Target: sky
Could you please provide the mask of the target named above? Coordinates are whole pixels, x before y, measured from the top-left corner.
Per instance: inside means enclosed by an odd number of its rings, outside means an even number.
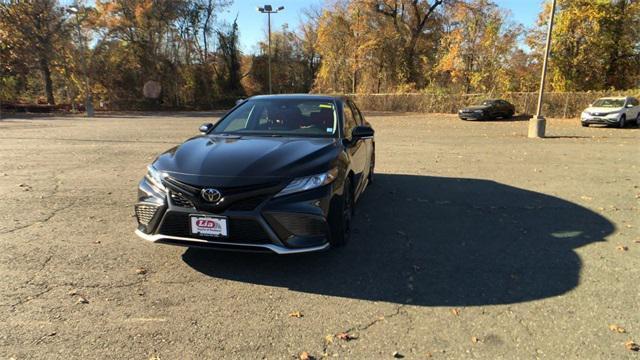
[[[289,27],[295,29],[299,23],[303,10],[311,5],[320,6],[325,2],[321,0],[281,0],[277,1],[263,0],[236,0],[219,18],[231,23],[237,14],[240,33],[240,41],[241,49],[246,53],[251,53],[257,50],[257,43],[261,40],[266,38],[267,28],[267,15],[259,13],[256,8],[270,3],[274,8],[284,6],[285,10],[280,13],[272,15],[272,29],[278,29],[285,23],[289,24]],[[513,21],[521,23],[527,27],[534,25],[541,8],[542,0],[494,0],[498,5],[511,11]]]

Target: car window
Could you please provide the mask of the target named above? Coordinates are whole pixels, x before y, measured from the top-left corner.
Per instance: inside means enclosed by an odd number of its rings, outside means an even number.
[[[351,107],[346,103],[345,102],[345,106],[343,106],[344,119],[345,125],[344,127],[345,137],[350,138],[352,130],[357,126]]]
[[[614,108],[619,108],[624,106],[625,100],[623,99],[598,99],[593,103],[593,107]]]
[[[631,98],[631,101],[630,101],[632,105],[636,106],[640,105],[640,103],[638,99],[636,98]]]
[[[357,125],[363,125],[364,122],[360,112],[356,105],[353,102],[349,101],[349,104],[351,108]]]
[[[249,119],[252,108],[247,107],[238,111],[234,111],[231,115],[227,127],[227,131],[234,131],[242,129],[246,127],[248,119]]]
[[[337,121],[335,102],[323,100],[297,99],[268,99],[255,99],[246,101],[218,123],[211,132],[215,134],[224,133],[273,136],[277,135],[288,136],[335,137]]]

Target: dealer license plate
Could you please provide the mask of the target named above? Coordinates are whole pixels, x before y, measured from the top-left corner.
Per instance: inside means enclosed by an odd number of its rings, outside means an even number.
[[[190,223],[191,233],[195,235],[207,236],[214,237],[228,237],[227,222],[227,218],[221,217],[200,216],[194,215],[190,215]]]

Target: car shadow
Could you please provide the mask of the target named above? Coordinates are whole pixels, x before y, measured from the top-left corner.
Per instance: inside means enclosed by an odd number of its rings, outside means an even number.
[[[528,121],[530,120],[532,116],[528,114],[518,114],[516,115],[515,115],[510,118],[501,118],[503,117],[482,120],[482,121],[487,122],[511,122]]]
[[[347,245],[327,252],[293,256],[217,252],[190,248],[182,255],[183,261],[197,271],[212,277],[254,284],[286,288],[293,291],[349,298],[426,306],[465,306],[518,303],[560,295],[578,287],[582,261],[574,250],[590,243],[604,240],[616,227],[607,219],[581,206],[559,198],[486,180],[409,175],[379,174],[358,203],[353,237]]]

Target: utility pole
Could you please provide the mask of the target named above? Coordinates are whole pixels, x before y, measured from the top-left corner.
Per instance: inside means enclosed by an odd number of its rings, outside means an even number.
[[[86,58],[86,45],[83,37],[81,31],[80,8],[76,5],[67,8],[67,12],[75,15],[76,19],[76,26],[81,53],[83,71],[84,75],[85,97],[85,106],[87,117],[93,117],[94,115],[93,100],[89,80]]]
[[[543,64],[539,94],[536,115],[530,119],[529,123],[528,134],[528,138],[541,138],[545,136],[546,126],[546,121],[542,114],[542,107],[544,95],[544,90],[546,82],[546,76],[552,36],[556,5],[556,0],[553,0],[552,2],[547,35],[545,52]]]
[[[284,6],[280,6],[275,11],[271,5],[265,5],[262,7],[258,7],[257,10],[262,13],[266,13],[268,16],[268,74],[269,94],[272,94],[272,83],[271,60],[271,14],[274,14],[284,10]]]

